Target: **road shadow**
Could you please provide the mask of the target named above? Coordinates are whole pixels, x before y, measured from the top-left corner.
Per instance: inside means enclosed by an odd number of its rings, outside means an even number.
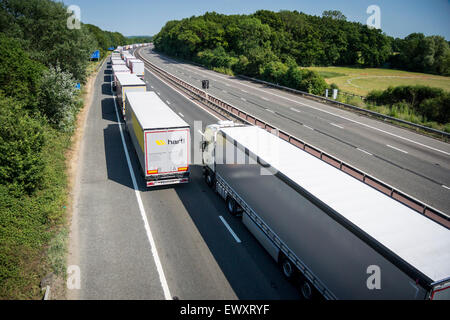
[[[106,158],[107,173],[108,179],[116,182],[120,184],[133,189],[132,179],[129,172],[126,157],[123,148],[122,141],[120,133],[119,124],[115,123],[116,124],[110,124],[103,130],[104,136],[105,160]]]
[[[108,83],[103,83],[102,86],[102,94],[105,95],[112,96],[112,94],[111,83],[107,82]]]
[[[101,103],[102,115],[102,119],[110,121],[117,123],[117,118],[114,105],[114,99],[115,98],[111,97],[110,98],[106,98],[102,99]]]
[[[112,75],[112,70],[108,69],[105,69],[104,74],[107,75]]]

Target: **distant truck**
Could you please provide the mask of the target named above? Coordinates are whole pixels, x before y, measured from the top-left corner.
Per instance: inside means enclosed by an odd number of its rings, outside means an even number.
[[[142,60],[136,59],[132,59],[131,61],[130,59],[129,67],[131,71],[131,73],[136,75],[137,76],[142,79],[144,79],[144,64]]]
[[[139,160],[141,166],[141,170],[146,181],[146,186],[150,187],[173,184],[188,183],[190,171],[189,167],[190,159],[190,126],[173,111],[160,99],[156,92],[127,92],[125,101],[126,107],[126,129],[129,134]]]
[[[130,54],[129,51],[125,50],[122,50],[121,53],[121,57],[124,61],[124,57],[128,54]]]
[[[227,209],[233,215],[241,214],[243,223],[279,265],[285,277],[295,282],[304,298],[322,297],[332,299],[450,299],[450,230],[434,221],[280,138],[256,126],[238,125],[227,120],[206,127],[201,144],[205,180],[226,202]]]
[[[112,65],[112,70],[113,86],[113,90],[116,90],[117,84],[117,75],[120,74],[131,74],[131,72],[129,68],[124,64],[114,64],[115,60],[113,60]]]
[[[122,115],[125,119],[126,114],[125,109],[125,103],[126,93],[134,91],[146,91],[146,86],[144,81],[143,81],[135,75],[128,73],[115,73],[116,85],[117,98],[121,111]]]

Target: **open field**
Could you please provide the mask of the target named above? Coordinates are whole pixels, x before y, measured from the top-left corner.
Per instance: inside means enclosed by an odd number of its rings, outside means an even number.
[[[441,88],[450,92],[450,77],[404,71],[388,69],[374,68],[361,68],[339,67],[310,67],[309,69],[316,71],[324,77],[327,83],[334,83],[339,86],[340,90],[357,95],[366,96],[371,90],[384,90],[390,86],[411,85],[424,85]]]

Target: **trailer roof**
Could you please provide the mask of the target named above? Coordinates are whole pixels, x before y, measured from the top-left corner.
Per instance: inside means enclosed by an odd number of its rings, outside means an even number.
[[[115,58],[113,57],[111,61],[112,63],[112,65],[124,65],[126,64],[125,61],[120,58],[121,57]]]
[[[129,102],[134,113],[141,126],[144,130],[170,128],[189,127],[189,125],[177,114],[164,103],[154,91],[147,91],[145,92],[126,92],[126,98]]]
[[[128,73],[118,73],[116,76],[117,80],[120,84],[122,86],[145,86],[145,82],[143,81],[138,77],[134,74]]]
[[[113,64],[112,66],[112,70],[114,74],[117,72],[119,72],[116,76],[118,76],[120,72],[126,72],[130,72],[130,69],[124,64]]]
[[[435,282],[448,278],[450,274],[450,231],[444,227],[406,206],[319,159],[296,147],[276,136],[256,126],[240,126],[221,129],[224,133],[252,152],[334,210],[401,258]]]

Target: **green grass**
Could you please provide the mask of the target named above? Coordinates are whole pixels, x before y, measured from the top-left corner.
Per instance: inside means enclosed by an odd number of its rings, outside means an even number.
[[[66,169],[64,153],[70,143],[70,134],[61,134],[47,126],[46,130],[47,142],[42,153],[45,163],[43,186],[32,196],[24,196],[19,199],[11,196],[7,193],[5,186],[0,186],[0,244],[0,285],[0,299],[39,299],[43,296],[39,287],[40,281],[48,272],[59,268],[52,263],[59,263],[58,259],[51,261],[48,257],[49,244],[65,223],[65,206],[67,202],[67,184]]]
[[[339,67],[311,67],[307,69],[316,71],[324,77],[327,83],[335,83],[342,91],[362,96],[366,96],[371,90],[384,90],[390,86],[411,85],[423,85],[441,88],[450,92],[450,77],[441,76],[419,73],[388,69],[376,68],[361,68]]]

